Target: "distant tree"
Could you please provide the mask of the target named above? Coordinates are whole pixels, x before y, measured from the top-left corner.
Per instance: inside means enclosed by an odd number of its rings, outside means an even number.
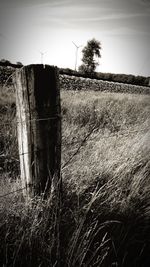
[[[95,39],[93,37],[93,39],[88,41],[86,46],[83,48],[82,52],[83,56],[82,60],[83,64],[79,67],[79,71],[81,71],[83,73],[93,74],[95,72],[96,68],[99,64],[95,59],[95,57],[100,58],[101,56],[100,52],[101,48],[101,43]]]

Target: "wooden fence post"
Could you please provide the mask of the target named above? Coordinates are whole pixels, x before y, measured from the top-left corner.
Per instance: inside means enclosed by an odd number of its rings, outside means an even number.
[[[31,197],[43,193],[46,197],[52,189],[52,187],[57,187],[60,182],[61,148],[61,121],[60,117],[61,113],[60,106],[60,97],[58,71],[56,67],[45,65],[47,66],[39,65],[29,65],[17,70],[14,82],[16,91],[16,109],[18,129],[18,140],[21,174],[22,186],[26,188],[25,192],[26,196]]]

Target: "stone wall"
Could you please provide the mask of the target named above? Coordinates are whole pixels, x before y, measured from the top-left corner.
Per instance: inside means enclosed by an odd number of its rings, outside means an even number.
[[[78,77],[66,75],[63,74],[62,76],[60,73],[59,77],[60,81],[60,89],[63,90],[81,90],[85,91],[89,90],[100,91],[117,92],[126,93],[148,94],[150,94],[150,87],[146,87],[134,85],[126,84],[115,82],[111,82],[93,79]]]

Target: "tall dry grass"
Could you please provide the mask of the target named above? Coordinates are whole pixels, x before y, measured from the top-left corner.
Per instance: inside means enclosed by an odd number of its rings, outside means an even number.
[[[149,121],[150,110],[149,97],[136,95],[101,93],[92,93],[86,94],[83,92],[63,92],[62,103],[64,118],[63,136],[64,148],[63,161],[65,162],[67,157],[77,149],[85,135],[91,131],[89,138],[81,147],[80,152],[73,159],[68,166],[63,169],[63,175],[65,182],[67,179],[67,186],[77,193],[77,203],[79,212],[82,214],[76,226],[76,230],[69,244],[73,244],[69,250],[69,266],[148,266],[150,259],[148,255],[150,231],[149,225],[150,213],[149,214],[150,200],[148,194],[149,189],[150,169],[150,160],[149,162],[150,150],[149,142],[150,140]]]
[[[149,159],[150,151],[149,141],[150,111],[149,96],[92,92],[68,92],[61,92],[62,110],[62,168],[63,186],[60,231],[60,245],[61,261],[60,266],[101,266],[107,267],[112,266],[139,267],[150,266],[149,252],[150,248],[150,200],[149,195],[150,163]],[[50,200],[46,201],[41,198],[36,199],[25,205],[21,190],[9,195],[5,198],[1,198],[0,225],[0,236],[1,240],[0,251],[1,266],[58,266],[58,261],[56,251],[57,240],[54,234],[56,222],[56,206],[54,201]],[[10,178],[7,166],[2,166],[1,175],[1,195],[20,189],[19,179],[15,179],[17,172]],[[4,154],[9,151],[17,160],[16,141],[16,136],[12,130],[15,124],[9,124],[9,131],[6,127],[1,134]],[[9,106],[5,97],[1,105],[9,107],[4,113],[1,112],[1,122],[12,121],[10,109],[15,108],[10,98]],[[9,167],[13,171],[16,165],[15,160]],[[8,130],[8,138],[5,136]]]

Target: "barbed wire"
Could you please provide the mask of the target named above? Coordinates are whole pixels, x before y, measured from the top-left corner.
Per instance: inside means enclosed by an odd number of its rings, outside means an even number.
[[[95,140],[100,134],[100,139],[109,139],[115,137],[120,137],[122,136],[127,137],[131,135],[131,134],[138,133],[146,133],[150,130],[146,129],[141,129],[129,131],[125,130],[121,132],[117,132],[108,134],[107,136],[103,133],[100,133],[98,130],[101,128],[94,126],[82,140],[78,140],[68,143],[65,142],[65,136],[62,136],[62,143],[64,146],[68,146],[80,144],[79,149],[78,147],[76,151],[73,155],[75,156],[83,145],[85,143],[88,141],[92,141]],[[38,151],[44,151],[44,149],[36,149],[36,150],[29,152],[30,151],[26,152],[20,153],[17,155],[22,156],[28,154],[40,152]],[[11,156],[2,154],[0,157],[10,157],[11,159]],[[0,133],[0,136],[6,137],[6,134]],[[96,133],[96,136],[91,137],[91,135],[94,133]],[[102,137],[102,134],[104,135]],[[64,141],[63,139],[64,137]],[[66,163],[65,164],[66,166]],[[63,167],[64,169],[64,166]]]
[[[98,127],[93,127],[90,131],[84,138],[82,141],[76,141],[74,144],[79,144],[80,142],[80,145],[67,161],[61,166],[61,170],[62,170],[67,167],[74,158],[79,152],[80,150],[84,145],[87,141],[89,141],[93,140],[97,137],[99,133],[97,134],[96,135],[94,138],[90,139],[90,136],[100,128]],[[131,131],[127,133],[128,132],[120,133],[118,135],[118,132],[114,134],[114,133],[107,136],[101,136],[101,139],[105,139],[113,137],[125,136],[129,136],[131,133],[144,132],[148,130],[144,129],[141,129],[140,131],[138,130]],[[14,194],[20,191],[27,189],[28,188],[24,187],[23,188],[15,190],[3,195],[0,195],[0,198],[7,197],[9,195]],[[39,151],[44,151],[44,149],[37,149],[37,150],[30,152],[25,152],[18,155],[21,156],[32,153],[35,153]],[[73,143],[70,143],[71,146]],[[7,157],[9,156],[7,155],[6,155]]]
[[[61,170],[65,170],[63,169],[66,168],[74,158],[79,152],[80,150],[89,139],[88,138],[90,137],[94,130],[96,130],[94,127],[87,136],[86,134],[86,136],[82,141],[80,144],[80,145],[70,158],[63,164],[65,165],[62,165]],[[0,195],[0,198],[4,198],[12,194],[15,194],[16,193],[24,190],[28,188],[24,187],[19,189],[18,189],[14,191],[12,191],[3,195]],[[22,156],[26,154],[29,154],[29,152],[25,152],[25,153],[18,154],[21,156],[22,154]],[[38,152],[40,150],[35,150],[37,151],[32,151],[32,153]],[[115,136],[117,135],[112,135]],[[109,137],[110,139],[110,136]],[[8,155],[7,156],[8,158]]]
[[[94,132],[100,128],[98,127],[93,127],[90,132],[86,135],[82,141],[79,142],[75,142],[77,143],[75,144],[80,143],[80,145],[70,158],[63,164],[65,165],[62,165],[61,170],[62,170],[67,167],[74,158],[79,152],[82,147],[83,147],[86,142],[90,140],[94,140],[98,135],[98,133],[93,139],[89,139],[93,132]],[[8,196],[9,195],[14,194],[16,193],[24,190],[28,188],[24,187],[19,189],[18,189],[14,191],[12,191],[6,194],[2,195],[0,195],[0,198],[4,198]],[[112,134],[106,137],[107,136],[102,137],[101,135],[101,139],[105,139],[113,137],[116,137],[122,135],[120,136],[124,135],[119,133],[119,135],[117,134]],[[43,149],[39,149],[31,152],[26,152],[19,154],[19,156],[23,156],[23,155],[31,153],[35,153],[42,150],[43,152],[44,150],[45,149],[41,150]],[[126,136],[128,136],[132,133],[140,132],[138,131],[140,130],[136,130],[132,131],[128,132],[130,133],[126,133]],[[142,130],[139,131],[142,132],[146,130],[144,129]],[[6,155],[7,157],[9,156],[7,155]]]
[[[148,131],[147,129],[139,129],[141,130],[136,130],[127,132],[127,130],[124,130],[121,132],[110,133],[110,134],[106,136],[107,135],[103,136],[101,134],[101,137],[99,138],[104,139],[108,139],[114,137],[126,136],[130,136],[130,134],[139,133],[149,132]],[[66,143],[64,140],[64,145],[69,145],[67,146],[74,145],[78,144],[82,142],[82,140],[80,141],[76,140],[78,141],[72,141],[74,142]],[[99,133],[97,134],[95,134],[97,135],[93,137],[89,139],[88,140],[88,141],[92,141],[93,140],[97,137]]]
[[[8,196],[9,195],[14,194],[20,191],[22,191],[26,189],[26,187],[24,187],[19,189],[18,189],[14,191],[12,191],[3,195],[0,195],[0,198],[3,198]]]
[[[69,158],[69,160],[62,166],[62,170],[70,163],[73,158],[77,155],[81,148],[87,140],[91,135],[97,128],[95,127],[94,126],[91,130],[85,137],[82,141],[80,145],[73,155]]]
[[[93,131],[94,131],[98,128],[95,128],[91,130],[89,134],[88,132],[88,134],[81,142],[80,140],[80,145],[77,149],[73,154],[62,167],[62,170],[70,163],[79,152],[82,147],[87,141],[91,141],[95,139],[98,135],[97,133],[96,136],[94,138],[90,139],[89,137],[92,135]],[[101,139],[106,139],[114,137],[125,136],[129,136],[131,133],[130,131],[130,133],[129,133],[125,135],[126,134],[122,134],[116,135],[118,134],[114,134],[107,136],[101,136],[100,140]],[[132,132],[133,133],[140,132],[138,131],[132,131]]]
[[[53,117],[43,118],[35,119],[31,119],[19,121],[14,122],[14,121],[12,122],[17,124],[21,124],[37,121],[45,121],[54,120],[62,117],[59,115],[57,115]],[[11,124],[10,120],[9,122],[0,123],[0,126],[9,125]]]

